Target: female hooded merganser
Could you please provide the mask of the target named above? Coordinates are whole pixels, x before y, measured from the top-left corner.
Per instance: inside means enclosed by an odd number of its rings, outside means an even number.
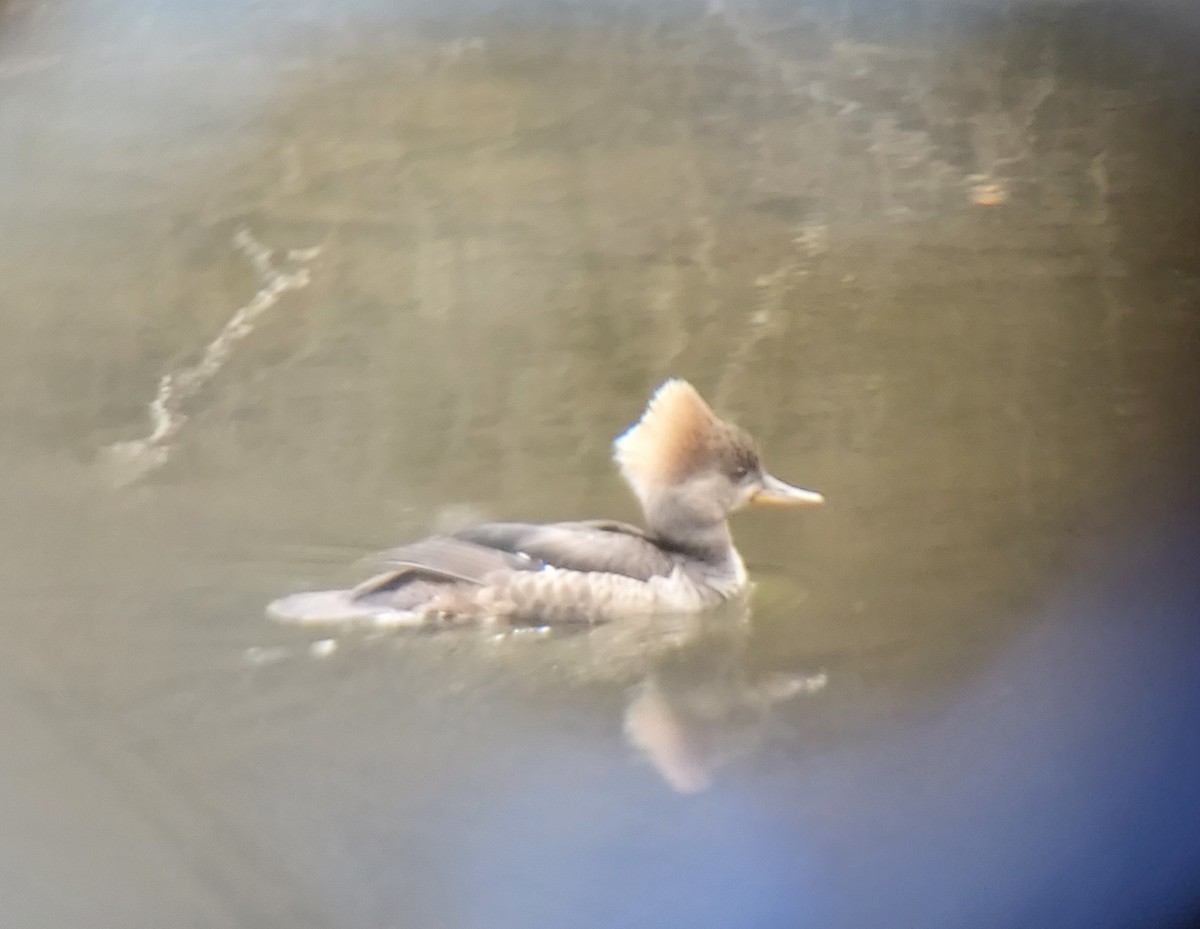
[[[763,471],[753,440],[741,429],[718,418],[689,382],[672,378],[656,390],[639,420],[614,441],[614,459],[642,506],[647,529],[607,520],[550,523],[490,523],[428,538],[383,553],[387,570],[352,589],[294,594],[271,603],[267,612],[276,619],[299,622],[367,621],[379,625],[419,625],[440,620],[507,620],[520,623],[603,622],[633,613],[696,612],[743,594],[748,584],[745,567],[732,542],[726,518],[746,504],[813,505],[824,502],[822,494],[786,484]]]

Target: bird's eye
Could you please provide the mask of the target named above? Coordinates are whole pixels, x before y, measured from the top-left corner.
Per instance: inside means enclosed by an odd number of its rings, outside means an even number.
[[[735,468],[733,476],[736,480],[740,481],[744,479],[748,476],[750,470],[748,466],[742,465]]]

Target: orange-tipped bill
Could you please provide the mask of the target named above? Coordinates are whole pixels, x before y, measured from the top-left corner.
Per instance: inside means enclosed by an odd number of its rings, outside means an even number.
[[[796,506],[811,506],[824,504],[825,498],[820,492],[792,486],[767,474],[763,474],[762,487],[751,496],[749,502],[755,505]]]

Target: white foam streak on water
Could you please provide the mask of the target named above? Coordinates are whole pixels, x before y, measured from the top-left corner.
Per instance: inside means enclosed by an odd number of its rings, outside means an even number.
[[[293,267],[285,271],[276,265],[273,251],[259,242],[248,229],[242,228],[233,237],[233,246],[249,259],[259,278],[259,288],[247,302],[238,307],[218,334],[207,346],[196,363],[165,374],[160,378],[156,393],[147,406],[152,430],[142,438],[110,444],[101,451],[100,463],[112,485],[122,487],[136,482],[168,462],[173,440],[188,419],[184,409],[189,401],[218,374],[228,361],[236,345],[251,334],[260,318],[278,303],[285,293],[305,288],[311,280],[308,267]],[[285,255],[288,262],[303,264],[313,261],[321,252],[320,245],[307,248],[289,250]]]

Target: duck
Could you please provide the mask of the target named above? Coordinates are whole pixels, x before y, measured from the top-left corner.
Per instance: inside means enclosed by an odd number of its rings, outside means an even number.
[[[747,506],[811,507],[825,503],[822,493],[786,483],[765,471],[755,442],[747,432],[718,416],[689,381],[672,377],[656,388],[638,419],[613,441],[613,458],[641,507],[645,527],[604,519],[547,523],[491,521],[412,542],[377,555],[377,572],[353,588],[295,593],[271,602],[266,613],[275,620],[300,623],[364,622],[377,626],[423,626],[460,622],[492,622],[538,626],[566,623],[605,623],[635,614],[698,613],[745,595],[750,585],[746,567],[732,540],[728,517]]]

